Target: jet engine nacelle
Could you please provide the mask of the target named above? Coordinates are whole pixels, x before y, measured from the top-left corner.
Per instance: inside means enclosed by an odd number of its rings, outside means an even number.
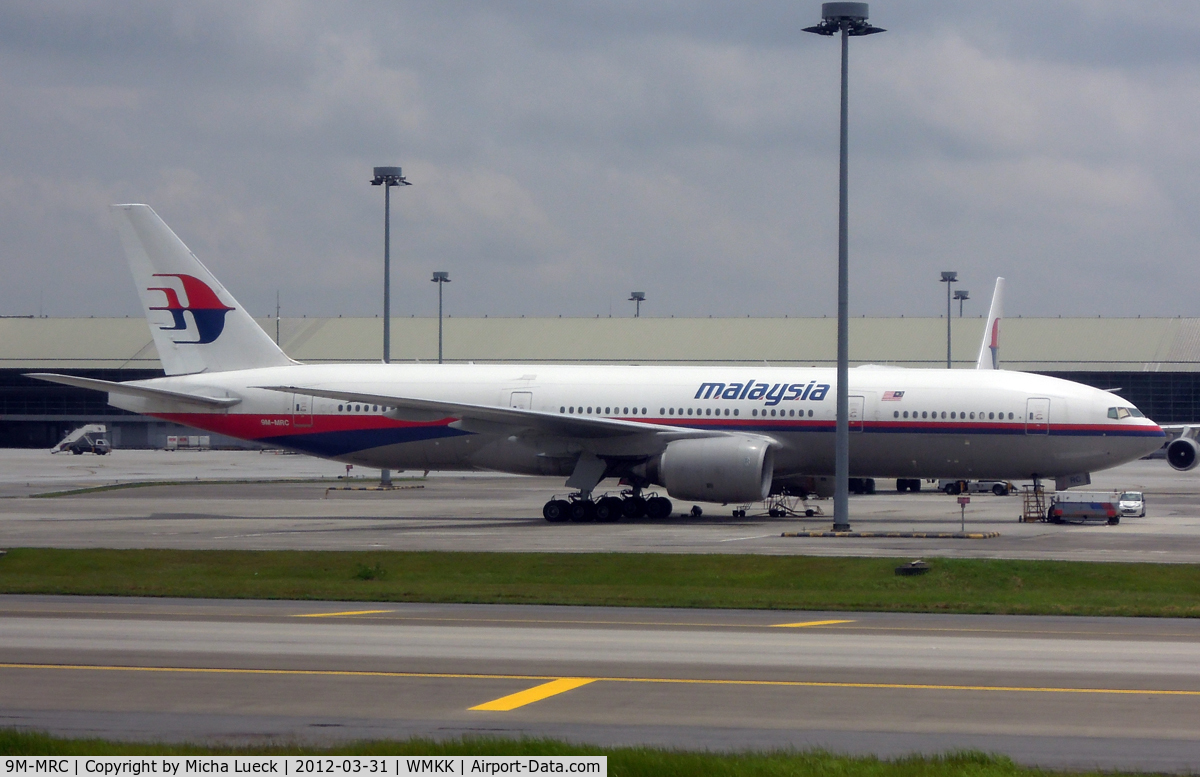
[[[1188,437],[1179,437],[1168,444],[1166,448],[1166,457],[1170,466],[1177,470],[1186,471],[1195,468],[1200,460],[1200,447],[1195,440]]]
[[[732,436],[702,439],[677,440],[668,444],[658,463],[658,473],[660,481],[670,496],[678,499],[728,503],[747,503],[765,500],[770,492],[773,474],[773,455],[770,443],[756,438]]]

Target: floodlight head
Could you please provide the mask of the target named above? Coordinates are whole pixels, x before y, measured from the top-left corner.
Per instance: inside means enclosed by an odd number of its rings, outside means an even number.
[[[857,36],[868,35],[886,31],[868,24],[868,3],[858,2],[827,2],[822,4],[822,24],[804,29],[804,31],[828,36],[844,30],[849,36]]]
[[[628,301],[636,301],[640,302],[645,300],[645,293],[640,291],[633,291]]]
[[[408,185],[412,185],[403,177],[401,167],[383,166],[379,166],[373,168],[374,176],[370,183],[377,186],[386,184],[387,186]]]
[[[450,282],[449,276],[448,272],[444,271],[434,271],[432,279],[431,277],[431,282],[435,282],[439,283]]]
[[[957,275],[956,271],[942,271],[941,274],[941,282],[945,282],[950,283],[957,281]]]
[[[968,290],[961,289],[954,291],[953,299],[963,301],[970,299]]]

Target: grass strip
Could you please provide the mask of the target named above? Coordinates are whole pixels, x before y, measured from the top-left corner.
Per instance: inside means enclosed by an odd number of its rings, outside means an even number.
[[[438,602],[864,611],[1184,617],[1200,617],[1200,565],[961,559],[931,559],[929,574],[910,577],[895,576],[896,559],[726,555],[401,552],[53,549],[17,548],[0,558],[0,593],[406,602]]]
[[[838,755],[816,750],[725,753],[695,752],[644,747],[601,747],[577,745],[549,739],[512,739],[485,737],[444,740],[424,739],[361,741],[323,748],[295,744],[252,746],[209,746],[194,744],[129,743],[97,739],[65,739],[42,734],[0,729],[0,756],[214,756],[218,755],[393,756],[554,756],[591,755],[608,756],[608,774],[614,777],[693,777],[700,774],[721,777],[955,777],[1027,777],[1061,775],[1097,775],[1101,772],[1065,772],[1019,767],[1006,757],[970,751],[931,756],[915,755],[892,760]],[[1102,772],[1111,777],[1122,773]]]

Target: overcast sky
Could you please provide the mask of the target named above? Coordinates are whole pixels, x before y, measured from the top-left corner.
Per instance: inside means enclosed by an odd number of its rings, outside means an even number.
[[[819,20],[820,2],[450,2],[76,2],[5,0],[0,18],[0,314],[121,316],[140,312],[106,205],[129,201],[149,203],[253,314],[271,313],[278,290],[285,316],[373,315],[381,310],[383,190],[368,183],[373,165],[402,165],[413,186],[393,191],[393,310],[398,316],[436,314],[432,270],[450,271],[446,310],[455,315],[631,315],[630,290],[645,290],[644,316],[833,315],[836,311],[838,41],[800,32]],[[955,269],[971,295],[967,315],[984,313],[994,277],[1007,276],[1009,315],[1199,316],[1200,2],[899,2],[871,2],[872,21],[889,32],[851,41],[851,308],[853,315],[937,316],[946,302],[938,271]]]

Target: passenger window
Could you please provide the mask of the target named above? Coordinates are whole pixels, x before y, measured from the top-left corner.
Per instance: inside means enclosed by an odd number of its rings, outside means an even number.
[[[338,405],[337,407],[337,411],[340,412],[344,411],[343,410],[343,405]]]
[[[1014,414],[1010,412],[1008,415],[1008,419],[1010,420],[1014,420]]]
[[[942,419],[946,419],[947,415],[945,411],[942,411],[941,413],[941,417]]]
[[[740,415],[739,414],[739,410],[738,409],[734,409],[733,411],[733,415],[736,416]]]
[[[629,409],[630,408],[626,407],[623,410],[624,415],[629,413]],[[663,411],[660,407],[660,415]]]
[[[647,409],[643,407],[642,409],[642,413],[644,416],[647,412]],[[634,408],[634,409],[636,413],[637,408]]]
[[[975,413],[973,412],[971,412],[969,417],[972,421],[975,417]]]
[[[922,411],[922,419],[927,418],[927,411]]]
[[[758,415],[758,411],[759,410],[755,409],[751,411],[753,416],[757,416]]]
[[[894,411],[894,418],[899,418],[900,416],[900,411]]]
[[[811,409],[809,410],[808,411],[808,415],[809,417],[813,417],[814,413],[815,412]]]
[[[705,411],[705,415],[710,417],[712,413],[711,408],[706,408]]]
[[[724,414],[725,416],[729,416],[730,414],[730,412],[728,408],[724,409]]]
[[[994,413],[989,413],[989,420],[993,420],[994,418]]]
[[[693,413],[693,409],[689,408],[687,412],[687,413],[690,417]]]

